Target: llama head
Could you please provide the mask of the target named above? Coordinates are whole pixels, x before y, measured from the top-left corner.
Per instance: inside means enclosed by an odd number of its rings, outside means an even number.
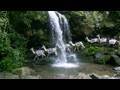
[[[33,51],[34,50],[33,47],[29,50]]]
[[[71,41],[68,42],[70,43],[68,44],[73,45],[73,42]]]
[[[79,42],[83,49],[84,48],[85,48],[84,44],[81,42]]]
[[[100,35],[99,34],[95,36],[99,37],[97,38],[100,38]]]
[[[89,38],[87,37],[84,39],[89,40]]]
[[[41,48],[44,49],[46,48],[44,44]]]
[[[34,48],[29,49],[35,54]]]

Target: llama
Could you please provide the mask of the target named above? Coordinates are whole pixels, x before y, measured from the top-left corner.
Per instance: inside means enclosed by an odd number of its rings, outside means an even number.
[[[37,59],[39,59],[39,57],[43,57],[42,58],[46,56],[44,52],[44,50],[36,50],[35,52],[34,48],[29,49],[31,50],[34,55],[35,53],[34,61]]]
[[[111,39],[108,41],[109,45],[111,45],[113,46],[119,44],[119,41],[115,39]]]
[[[107,38],[100,38],[100,35],[97,35],[98,39],[100,43],[106,43],[107,42]]]
[[[53,55],[53,53],[56,57],[57,55],[57,48],[55,47],[56,48],[51,48],[47,49],[44,45],[42,47],[47,55],[48,58],[49,55]]]
[[[98,38],[94,38],[90,40],[87,36],[86,39],[89,43],[95,43],[99,42],[99,39]]]
[[[80,41],[76,43],[75,44],[79,49],[80,45],[83,50],[85,48],[84,44]]]
[[[81,45],[82,48],[85,48],[84,44],[80,41],[74,44],[71,40],[70,42],[69,42],[72,47],[73,47],[73,51],[79,51]]]

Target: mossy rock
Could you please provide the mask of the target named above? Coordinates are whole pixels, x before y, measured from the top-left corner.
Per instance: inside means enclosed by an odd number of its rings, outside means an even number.
[[[88,56],[92,56],[96,54],[98,52],[103,52],[104,50],[104,48],[102,47],[92,46],[87,47],[84,51],[83,50],[84,55]]]
[[[95,60],[95,63],[101,64],[105,64],[110,60],[111,56],[110,55],[106,55],[102,54],[99,58],[95,58],[94,62]]]

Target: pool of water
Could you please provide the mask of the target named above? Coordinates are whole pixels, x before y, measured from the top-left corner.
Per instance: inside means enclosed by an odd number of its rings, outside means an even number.
[[[40,75],[41,77],[46,79],[47,78],[51,79],[57,77],[59,78],[59,76],[66,75],[64,76],[77,75],[80,73],[83,73],[88,74],[95,73],[99,75],[107,75],[112,76],[116,73],[111,69],[114,67],[107,65],[102,65],[90,63],[79,63],[79,66],[71,68],[61,67],[61,65],[57,67],[54,67],[50,65],[32,65],[32,67],[36,72],[36,73]]]

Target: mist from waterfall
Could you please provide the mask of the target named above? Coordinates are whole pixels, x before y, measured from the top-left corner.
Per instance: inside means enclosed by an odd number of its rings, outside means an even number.
[[[52,35],[52,39],[54,46],[58,48],[58,55],[55,61],[55,64],[52,66],[63,67],[75,67],[77,66],[72,63],[69,63],[69,60],[72,59],[72,60],[77,62],[77,60],[76,55],[71,52],[72,53],[68,53],[66,52],[66,48],[65,44],[72,40],[71,37],[71,35],[68,22],[65,16],[56,11],[48,11],[50,22]]]

